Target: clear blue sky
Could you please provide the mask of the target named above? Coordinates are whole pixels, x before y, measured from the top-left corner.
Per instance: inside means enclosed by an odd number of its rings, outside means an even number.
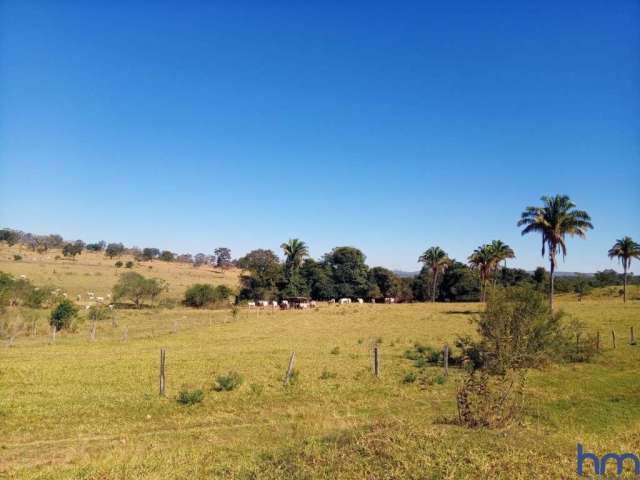
[[[538,203],[542,194],[566,193],[592,215],[595,228],[587,240],[570,240],[568,257],[559,270],[588,271],[614,266],[605,255],[614,240],[626,234],[640,240],[640,5],[637,1],[511,2],[314,2],[99,2],[3,0],[0,11],[0,225],[40,233],[59,233],[70,239],[121,241],[130,246],[155,246],[179,252],[212,252],[216,246],[230,246],[235,257],[257,247],[275,249],[291,236],[305,240],[316,258],[337,245],[354,245],[364,250],[370,264],[415,271],[419,254],[431,245],[441,245],[451,256],[464,260],[477,245],[499,238],[513,246],[518,258],[511,264],[530,269],[542,264],[539,237],[521,237],[516,223],[524,206]]]

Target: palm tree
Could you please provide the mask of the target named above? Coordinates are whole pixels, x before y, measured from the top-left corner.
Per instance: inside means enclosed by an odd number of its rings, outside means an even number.
[[[436,247],[431,247],[427,250],[419,257],[418,261],[423,263],[432,273],[432,302],[435,302],[438,274],[445,271],[451,263],[451,261],[446,252],[439,247],[435,246]]]
[[[636,243],[631,237],[627,236],[617,240],[608,252],[609,259],[618,258],[624,269],[624,289],[623,300],[626,304],[627,292],[627,285],[628,271],[630,267],[632,258],[640,259],[640,244]]]
[[[542,237],[542,256],[548,251],[550,266],[550,283],[549,298],[550,306],[553,310],[554,282],[554,275],[557,264],[557,254],[562,253],[564,259],[567,252],[565,240],[566,235],[585,238],[587,230],[593,228],[589,214],[585,211],[576,209],[574,204],[567,195],[558,194],[552,197],[548,196],[542,196],[543,207],[530,206],[526,208],[517,224],[519,226],[523,226],[522,235],[534,232],[540,233]]]
[[[494,258],[494,273],[496,273],[498,266],[500,262],[504,262],[503,268],[506,268],[506,260],[515,258],[515,253],[511,247],[500,240],[494,240],[489,246],[493,254]],[[495,288],[496,275],[494,275],[494,280],[493,284]]]
[[[285,243],[281,244],[281,248],[282,248],[286,258],[285,261],[286,270],[291,274],[297,270],[302,265],[304,258],[308,256],[308,248],[304,241],[294,238]]]
[[[486,299],[486,287],[488,279],[496,263],[496,257],[490,245],[484,244],[475,249],[473,253],[468,258],[469,264],[474,268],[478,270],[480,277],[481,287],[480,299],[483,303]]]

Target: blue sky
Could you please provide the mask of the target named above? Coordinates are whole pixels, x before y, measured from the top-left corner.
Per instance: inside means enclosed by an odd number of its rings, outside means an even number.
[[[566,193],[592,215],[595,228],[586,241],[572,239],[562,271],[591,271],[612,266],[605,253],[615,239],[628,234],[640,241],[640,3],[634,2],[383,2],[40,2],[4,0],[0,8],[0,225],[40,233],[60,233],[66,238],[114,241],[194,253],[228,245],[236,257],[253,248],[273,248],[292,236],[305,240],[316,258],[337,245],[354,245],[364,250],[370,264],[415,271],[419,254],[431,245],[440,245],[452,256],[464,260],[477,245],[500,238],[516,250],[514,265],[530,269],[542,264],[539,237],[521,237],[516,223],[525,205],[537,204],[542,194]]]

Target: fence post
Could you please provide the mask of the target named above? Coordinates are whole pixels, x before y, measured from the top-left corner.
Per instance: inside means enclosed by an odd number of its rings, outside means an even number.
[[[286,374],[284,380],[284,386],[287,386],[289,383],[291,374],[292,374],[294,368],[296,355],[295,351],[293,352],[292,352],[290,357]]]
[[[614,350],[616,347],[616,342],[615,331],[613,330],[611,331],[612,339],[612,346]]]
[[[380,378],[380,351],[378,343],[375,343],[373,349],[373,371],[374,375],[376,378]]]
[[[600,353],[600,332],[598,329],[596,337],[596,352]]]
[[[159,382],[160,396],[164,396],[165,394],[165,356],[166,352],[165,349],[161,349],[160,352],[160,373]]]
[[[91,333],[90,332],[91,340],[91,341],[95,341],[96,339],[96,321],[94,320],[92,324]]]
[[[632,325],[630,328],[630,345],[635,345],[636,343],[634,333],[634,328]]]
[[[54,345],[56,340],[57,327],[54,323],[52,331],[52,340],[51,340]]]
[[[449,353],[449,349],[448,344],[445,344],[444,349],[444,372],[445,376],[448,376],[448,371]]]
[[[126,342],[127,342],[128,338],[128,327],[125,326],[123,333],[123,341]]]

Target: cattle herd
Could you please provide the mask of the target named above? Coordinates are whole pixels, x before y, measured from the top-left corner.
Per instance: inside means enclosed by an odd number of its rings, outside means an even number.
[[[279,302],[275,301],[265,301],[267,300],[251,301],[247,302],[247,307],[250,309],[260,308],[262,309],[267,308],[287,310],[288,309],[306,309],[318,307],[318,302],[314,300],[307,301],[305,300],[299,301],[301,300],[290,301],[285,299]],[[364,299],[358,298],[353,302],[351,298],[342,298],[337,301],[334,299],[330,299],[327,303],[331,305],[335,304],[346,305],[353,303],[364,304]],[[385,304],[394,304],[396,299],[392,297],[388,297],[383,299]],[[376,303],[376,299],[372,298],[369,303]]]

